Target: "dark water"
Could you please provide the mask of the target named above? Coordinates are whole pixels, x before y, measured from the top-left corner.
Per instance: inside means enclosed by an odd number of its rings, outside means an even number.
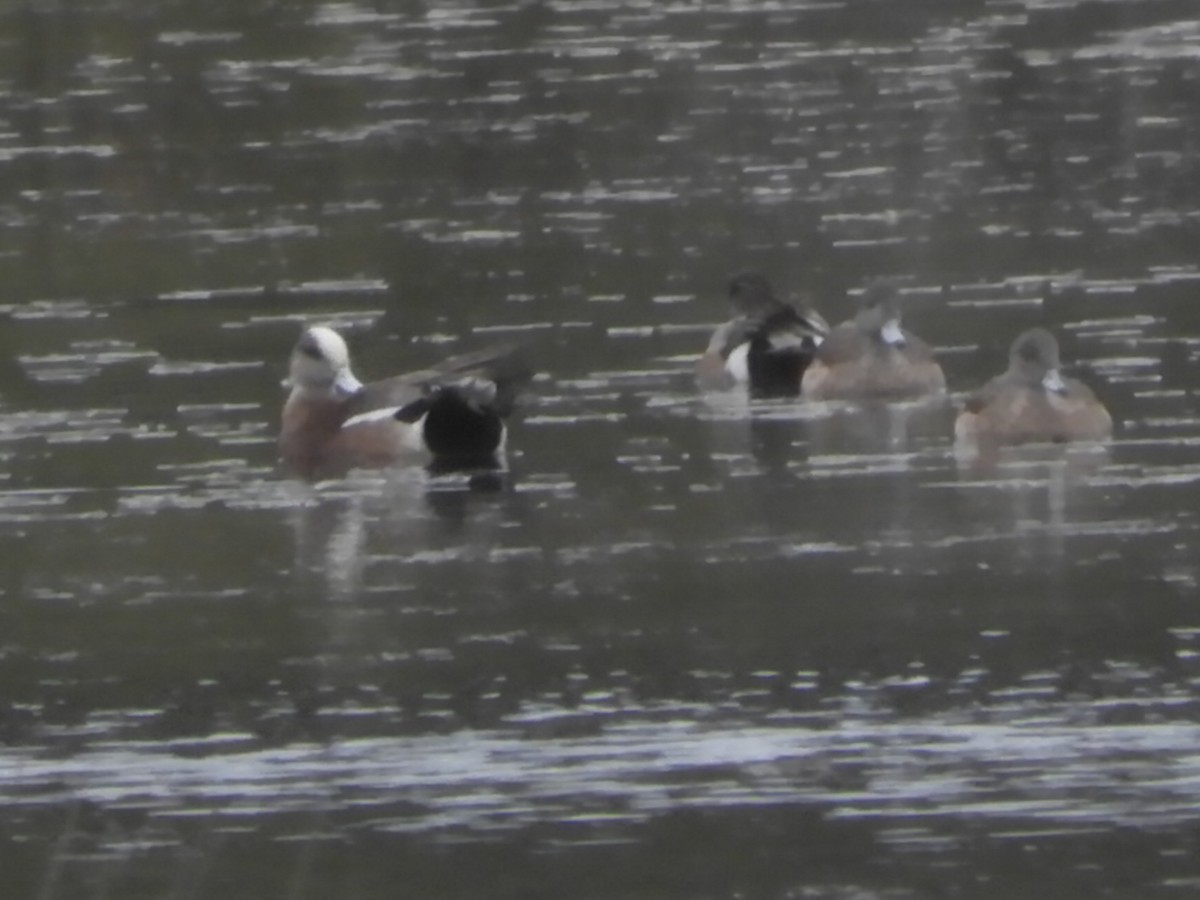
[[[111,3],[5,5],[0,22],[0,856],[5,898],[573,897],[669,898],[1192,897],[1200,884],[1200,611],[1197,600],[1200,290],[1200,22],[1193,0],[759,3],[558,2],[511,4]],[[278,470],[273,443],[285,357],[302,321],[331,321],[349,334],[362,376],[384,375],[496,340],[523,339],[541,371],[513,428],[511,472],[495,486],[391,471],[308,489]],[[698,396],[690,367],[723,309],[725,276],[751,266],[840,320],[847,291],[880,274],[907,278],[908,324],[937,347],[954,395],[929,406],[862,409]],[[1015,453],[989,469],[956,460],[948,440],[956,398],[1002,368],[1009,339],[1028,325],[1048,324],[1119,423],[1106,453]]]

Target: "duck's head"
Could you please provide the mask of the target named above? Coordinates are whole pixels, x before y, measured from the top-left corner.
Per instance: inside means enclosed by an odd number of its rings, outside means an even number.
[[[752,316],[773,309],[781,303],[775,296],[772,288],[766,277],[755,271],[746,271],[738,273],[731,277],[728,287],[728,295],[730,303],[739,313]]]
[[[325,326],[311,326],[304,331],[293,349],[290,360],[288,386],[305,391],[333,393],[340,397],[347,397],[359,391],[363,386],[351,371],[348,347],[343,338],[334,330]]]
[[[901,326],[900,297],[897,287],[889,281],[879,281],[868,286],[859,297],[857,314],[855,320],[860,331],[890,346],[899,348],[908,343]]]
[[[1010,349],[1009,360],[1010,371],[1014,373],[1025,383],[1031,386],[1039,386],[1050,392],[1060,394],[1065,393],[1066,385],[1060,371],[1060,360],[1058,343],[1053,334],[1044,328],[1033,328],[1024,332],[1015,339]]]

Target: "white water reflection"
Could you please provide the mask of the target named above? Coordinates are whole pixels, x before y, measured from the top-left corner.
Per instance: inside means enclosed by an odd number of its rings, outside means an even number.
[[[999,723],[962,721],[959,716],[909,725],[846,719],[830,730],[743,723],[735,731],[671,717],[671,709],[648,710],[649,722],[603,723],[583,738],[545,739],[482,732],[403,739],[344,740],[334,745],[252,749],[249,735],[215,735],[206,741],[152,746],[103,742],[65,759],[41,759],[7,749],[0,756],[7,771],[4,802],[14,806],[83,800],[114,807],[140,806],[160,816],[194,816],[208,810],[226,816],[255,816],[270,810],[353,808],[372,811],[368,828],[384,830],[519,829],[541,820],[610,815],[614,809],[631,822],[684,806],[810,804],[835,817],[939,820],[950,831],[956,818],[1019,816],[1032,826],[1168,827],[1189,821],[1200,798],[1200,757],[1193,752],[1200,730],[1186,722],[1107,728],[1085,720],[1104,711],[1061,707],[1010,708]],[[511,720],[512,728],[539,731],[561,713],[530,711]],[[387,817],[394,807],[404,808],[400,817]]]

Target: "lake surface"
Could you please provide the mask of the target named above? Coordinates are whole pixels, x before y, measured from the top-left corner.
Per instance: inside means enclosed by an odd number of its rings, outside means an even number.
[[[0,13],[0,857],[6,897],[63,898],[850,898],[1193,897],[1200,886],[1200,609],[1197,605],[1200,456],[1200,14],[1192,0],[737,2],[328,3],[83,3],[6,5]],[[303,322],[331,322],[347,334],[364,379],[421,367],[451,353],[518,339],[539,370],[511,430],[509,471],[488,482],[397,469],[308,487],[280,470],[273,445],[288,352]],[[937,347],[952,393],[931,403],[878,409],[701,395],[691,365],[725,312],[725,280],[752,268],[838,322],[869,278],[903,278],[907,325]],[[956,458],[949,440],[957,402],[1004,366],[1010,338],[1032,324],[1054,329],[1073,372],[1101,394],[1119,425],[1107,450],[1029,449],[981,466]]]

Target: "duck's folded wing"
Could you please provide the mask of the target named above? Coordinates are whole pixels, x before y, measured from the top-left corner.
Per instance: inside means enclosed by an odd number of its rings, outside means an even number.
[[[502,415],[508,415],[519,392],[529,381],[533,374],[518,345],[501,345],[448,358],[435,366],[367,384],[351,401],[352,414],[358,415],[376,410],[405,407],[424,397],[439,386],[459,383],[466,379],[477,379],[495,384],[494,408]]]
[[[1006,389],[1011,387],[1012,383],[1004,374],[993,378],[966,398],[963,405],[963,412],[977,414],[981,412],[993,403],[996,399],[1004,394]]]
[[[435,383],[448,379],[452,380],[464,374],[477,374],[485,377],[506,378],[521,376],[527,381],[532,374],[524,357],[522,345],[513,343],[493,346],[447,358],[430,368],[409,373],[399,377],[409,381],[425,383]]]
[[[489,405],[501,416],[507,416],[511,411],[521,390],[531,381],[534,373],[527,359],[524,347],[518,344],[506,344],[448,358],[429,371],[431,375],[422,381],[425,386],[462,385],[466,381],[490,382],[495,385],[495,394]]]
[[[815,338],[823,340],[831,332],[832,328],[826,319],[816,310],[809,308],[802,309],[792,307],[792,313],[798,327],[804,330]]]
[[[767,314],[760,315],[748,318],[755,332],[768,339],[769,343],[778,347],[792,346],[804,341],[813,346],[820,343],[828,334],[830,330],[828,325],[820,315],[814,312],[801,310],[786,304],[780,304]]]

